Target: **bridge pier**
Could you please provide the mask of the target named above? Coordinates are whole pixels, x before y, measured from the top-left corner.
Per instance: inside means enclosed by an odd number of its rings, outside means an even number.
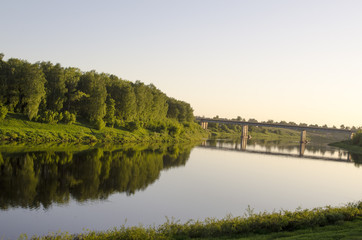
[[[304,154],[306,146],[306,143],[301,142],[300,145],[300,150],[299,148],[300,152],[299,150],[299,155],[301,158]]]
[[[208,122],[201,122],[201,127],[206,130],[208,126]]]
[[[242,128],[242,133],[241,137],[244,138],[248,138],[248,125],[243,125]]]
[[[242,127],[241,142],[241,150],[246,150],[247,143],[248,137],[248,125],[243,125]]]
[[[246,150],[247,144],[247,142],[248,138],[246,137],[242,137],[241,140],[241,150]]]
[[[352,162],[353,161],[352,158],[351,154],[348,152],[347,156],[347,160],[348,162]]]
[[[307,142],[306,137],[306,130],[302,130],[301,133],[301,138],[300,143],[306,143]]]

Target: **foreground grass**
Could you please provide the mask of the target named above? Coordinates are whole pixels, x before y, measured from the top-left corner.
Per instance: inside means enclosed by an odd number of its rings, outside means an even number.
[[[257,214],[250,213],[247,217],[233,217],[229,216],[223,219],[207,219],[203,221],[191,221],[182,224],[174,221],[169,221],[157,227],[124,227],[103,232],[90,231],[86,233],[75,235],[70,235],[66,233],[61,233],[40,237],[33,237],[30,239],[76,239],[80,240],[97,239],[277,239],[279,238],[288,239],[362,239],[354,237],[361,236],[362,232],[362,202],[339,207],[333,208],[332,207],[318,208],[311,210],[299,210],[294,212],[284,211],[269,213],[264,212]]]
[[[247,239],[260,240],[276,239],[291,240],[297,239],[304,240],[311,240],[349,239],[362,239],[362,218],[358,217],[357,219],[350,221],[346,221],[335,223],[337,224],[321,227],[317,227],[294,231],[286,231],[274,233],[266,234],[253,234],[242,237],[231,237],[209,238],[201,238],[203,239],[214,240],[218,239],[249,240]]]
[[[190,141],[207,137],[207,133],[196,123],[189,123],[185,125],[180,124],[181,132],[176,135],[171,135],[167,133],[161,133],[155,132],[142,128],[132,131],[122,128],[114,128],[106,127],[100,131],[93,128],[85,123],[78,122],[72,125],[62,124],[49,124],[30,121],[20,114],[9,114],[3,121],[0,121],[0,141],[7,142],[30,142],[34,143],[55,142],[117,142],[121,143],[132,142],[146,142],[161,141],[165,142],[178,141]]]

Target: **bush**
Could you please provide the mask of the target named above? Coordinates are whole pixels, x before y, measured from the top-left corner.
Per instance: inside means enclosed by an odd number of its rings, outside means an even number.
[[[8,112],[8,109],[4,106],[0,105],[0,121],[4,119],[5,119],[6,116]]]
[[[126,127],[128,130],[133,132],[134,131],[140,128],[139,122],[137,121],[131,121],[126,123]]]
[[[360,131],[355,134],[354,135],[352,139],[352,144],[362,146],[362,132]]]
[[[115,126],[118,127],[124,127],[125,126],[123,121],[119,119],[115,119]]]
[[[41,116],[37,117],[36,120],[46,123],[55,124],[63,119],[63,115],[62,113],[54,112],[50,110],[49,110],[42,113]]]
[[[76,115],[67,111],[65,111],[64,114],[63,122],[70,125],[76,122]]]
[[[169,135],[176,137],[177,136],[181,133],[181,128],[178,124],[174,123],[175,124],[170,124],[168,127],[168,131]]]
[[[147,122],[146,128],[151,131],[159,133],[164,133],[167,129],[167,127],[165,123],[163,122],[149,122],[148,124]]]
[[[226,124],[221,124],[220,127],[222,131],[226,132],[230,132],[230,130]]]
[[[95,122],[95,128],[98,130],[100,130],[104,128],[105,126],[105,122],[101,119],[97,119]]]

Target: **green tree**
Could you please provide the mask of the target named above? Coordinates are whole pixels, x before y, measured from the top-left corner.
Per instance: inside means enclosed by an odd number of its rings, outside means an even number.
[[[130,121],[134,119],[136,115],[137,108],[136,101],[136,96],[132,86],[129,84],[124,84],[121,89],[120,96],[120,102],[118,102],[118,111],[117,111],[119,119],[125,120],[126,121]]]
[[[23,97],[22,99],[22,103],[24,107],[23,111],[28,117],[31,121],[37,114],[39,109],[40,102],[44,99],[46,94],[44,85],[46,81],[44,75],[42,71],[37,64],[32,64],[25,62],[24,63],[21,70],[20,89]]]
[[[2,96],[2,101],[6,103],[9,111],[14,112],[22,112],[22,109],[20,105],[21,99],[20,85],[21,75],[21,71],[24,61],[17,59],[11,58],[6,62],[2,62],[1,72],[1,85],[7,85],[0,89]]]
[[[48,62],[41,62],[40,65],[43,72],[47,81],[45,86],[47,95],[46,97],[47,109],[50,110],[60,112],[63,108],[63,104],[66,100],[65,95],[67,91],[65,81],[65,75],[64,68],[62,68],[60,64],[53,65],[52,63]]]
[[[115,122],[115,100],[114,100],[109,96],[108,95],[106,102],[106,114],[104,118],[108,126],[113,127]]]
[[[64,74],[66,90],[65,96],[66,96],[64,107],[64,109],[71,112],[75,112],[78,104],[77,104],[80,99],[89,97],[90,96],[86,94],[78,89],[78,84],[80,80],[80,78],[82,74],[80,70],[76,68],[67,68],[64,70]]]
[[[7,62],[3,61],[4,54],[0,53],[0,105],[1,103],[5,104],[7,101],[7,96],[6,98],[7,92],[7,78],[6,74],[7,70]]]
[[[8,112],[8,110],[6,106],[3,106],[0,102],[0,121],[4,119],[5,119],[6,116]]]
[[[136,98],[137,114],[137,116],[139,120],[143,121],[147,120],[152,113],[151,111],[152,111],[151,107],[153,103],[152,93],[150,91],[145,84],[137,80],[133,86]]]
[[[177,100],[173,98],[169,98],[167,101],[168,105],[168,109],[167,116],[168,118],[172,118],[176,119],[180,122],[184,122],[184,121],[188,122],[192,121],[194,117],[193,114],[193,110],[189,104],[185,102]]]
[[[167,96],[154,86],[155,85],[150,84],[149,87],[151,90],[153,97],[152,113],[151,115],[153,120],[162,120],[166,118],[168,109],[167,100]]]
[[[81,111],[83,116],[87,118],[90,122],[97,123],[97,125],[102,122],[106,112],[106,105],[105,100],[106,102],[107,93],[105,83],[105,75],[98,74],[94,71],[90,71],[82,75],[80,81],[81,91],[89,95],[89,98],[83,99]]]

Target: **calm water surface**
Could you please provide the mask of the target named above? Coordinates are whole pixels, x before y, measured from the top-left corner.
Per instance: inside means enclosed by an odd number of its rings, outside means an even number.
[[[249,205],[255,212],[287,209],[323,207],[327,205],[338,206],[350,202],[362,200],[362,168],[358,167],[362,159],[360,155],[351,155],[346,152],[324,145],[309,144],[301,147],[298,143],[262,142],[252,142],[244,143],[231,141],[209,140],[198,146],[189,146],[177,145],[173,146],[93,147],[73,147],[65,151],[61,148],[43,147],[0,147],[0,239],[16,239],[21,233],[42,235],[60,230],[75,233],[91,230],[104,230],[121,226],[161,224],[166,221],[166,217],[178,219],[182,222],[192,219],[203,219],[207,217],[223,218],[229,213],[235,216],[245,214]]]

